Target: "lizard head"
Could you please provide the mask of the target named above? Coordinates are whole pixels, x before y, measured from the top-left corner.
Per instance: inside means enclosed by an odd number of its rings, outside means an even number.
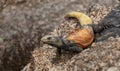
[[[47,35],[43,37],[42,36],[41,41],[44,43],[52,46],[59,47],[63,45],[62,41],[60,37],[58,37],[51,35]]]

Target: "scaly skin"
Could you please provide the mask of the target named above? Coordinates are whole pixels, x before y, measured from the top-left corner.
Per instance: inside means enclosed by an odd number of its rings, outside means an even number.
[[[120,19],[119,21],[120,17],[120,6],[119,6],[114,9],[116,10],[114,10],[110,13],[98,24],[92,24],[91,19],[90,20],[89,17],[83,14],[78,12],[72,12],[64,16],[68,18],[71,17],[77,18],[79,22],[82,26],[82,28],[77,29],[73,29],[73,31],[69,33],[69,35],[65,38],[59,37],[49,36],[54,39],[49,39],[49,44],[48,41],[45,41],[45,43],[56,47],[61,50],[62,49],[67,50],[71,50],[80,52],[81,49],[79,48],[85,48],[91,44],[93,42],[94,38],[94,33],[97,34],[95,33],[99,33],[103,36],[97,39],[98,41],[101,40],[108,39],[106,38],[113,36],[111,37],[119,35],[120,37]],[[89,19],[89,21],[90,22],[86,21],[86,17],[88,17],[87,19]],[[43,41],[43,40],[44,39],[40,40]],[[45,38],[44,40],[46,40]]]
[[[93,42],[94,38],[94,32],[92,26],[89,25],[92,25],[92,19],[83,13],[79,12],[71,12],[67,14],[66,13],[65,18],[69,18],[73,17],[77,19],[81,25],[83,27],[79,29],[73,29],[73,31],[69,33],[68,37],[67,38],[68,40],[73,41],[79,45],[83,47],[80,48],[85,48],[91,44]]]
[[[88,26],[85,26],[79,29],[75,29],[71,32],[69,34],[66,38],[58,37],[56,37],[52,35],[47,35],[42,38],[41,37],[41,41],[47,44],[54,46],[58,48],[66,48],[64,47],[68,46],[66,47],[76,45],[80,47],[78,48],[83,48],[83,49],[87,47],[92,43],[94,39],[94,35],[92,27]]]
[[[86,48],[87,47],[93,42],[94,38],[94,34],[93,30],[91,26],[83,26],[83,27],[79,29],[75,29],[71,32],[69,34],[66,39],[68,39],[68,40],[73,42],[79,45],[77,46],[80,46],[80,48]]]
[[[92,24],[92,19],[83,13],[79,12],[71,12],[67,14],[63,17],[67,18],[71,18],[72,17],[77,19],[81,25],[81,26],[85,25]]]
[[[75,52],[80,52],[82,50],[82,47],[81,48],[79,48],[80,47],[80,45],[78,45],[78,44],[71,40],[65,38],[62,38],[62,37],[56,37],[52,35],[46,35],[46,36],[44,36],[43,38],[41,38],[41,40],[43,43],[45,43],[55,47],[58,49],[58,51],[61,51],[59,49],[63,49],[67,51],[75,51]],[[82,45],[81,46],[82,46]]]
[[[92,19],[90,18],[86,15],[82,13],[78,12],[72,12],[64,16],[67,17],[65,18],[72,17],[77,18],[80,24],[81,24],[81,28],[77,29],[72,29],[74,30],[70,32],[66,38],[61,37],[57,36],[59,37],[56,37],[52,35],[47,35],[42,38],[41,37],[41,41],[52,46],[56,47],[57,49],[57,53],[59,54],[61,53],[61,49],[67,50],[68,51],[72,51],[79,52],[83,50],[83,49],[87,47],[92,43],[94,39],[94,35],[93,28],[87,24],[92,24]]]

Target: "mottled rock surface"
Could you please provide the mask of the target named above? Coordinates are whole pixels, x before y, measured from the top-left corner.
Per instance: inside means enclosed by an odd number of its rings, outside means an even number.
[[[62,52],[62,56],[59,58],[55,57],[56,53],[56,49],[48,45],[44,45],[39,49],[34,50],[33,55],[34,58],[33,61],[26,66],[22,71],[55,71],[118,71],[120,70],[119,66],[120,68],[119,62],[120,64],[120,43],[120,38],[119,36],[113,37],[114,36],[109,36],[107,39],[97,42],[92,43],[91,47],[88,48],[84,50],[80,53],[77,53],[79,54],[64,51]],[[85,13],[89,15],[93,20],[94,18],[93,22],[97,24],[101,23],[101,22],[105,23],[108,21],[104,21],[108,19],[113,19],[113,16],[112,18],[111,14],[116,15],[114,14],[119,13],[119,7],[117,7],[117,9],[111,6],[109,6],[109,8],[104,5],[103,5],[96,4],[92,6],[97,6],[95,7],[91,7],[90,11],[86,11]],[[60,25],[52,32],[50,33],[57,36],[58,35],[66,35],[70,30],[71,29],[75,26],[77,22],[71,21],[65,21]],[[103,38],[105,34],[106,30],[110,30],[109,26],[108,28],[101,32],[102,35],[100,36]],[[114,20],[116,21],[110,21],[109,23],[111,24],[116,22],[119,20]],[[120,27],[114,32],[118,31],[118,35],[119,33]],[[109,33],[113,31],[107,31]],[[115,23],[118,24],[120,23]],[[111,11],[112,10],[114,11]],[[118,12],[115,12],[116,11]]]
[[[69,71],[70,68],[76,69],[76,67],[80,69],[77,70],[86,70],[90,71],[87,69],[100,70],[102,68],[109,71],[111,70],[115,70],[119,69],[120,64],[119,55],[119,38],[113,39],[115,38],[112,38],[103,42],[96,43],[90,48],[89,48],[78,54],[71,53],[63,51],[63,55],[62,55],[61,59],[56,59],[55,56],[55,52],[56,50],[47,45],[42,46],[40,43],[40,39],[42,35],[47,34],[60,24],[63,19],[64,14],[71,11],[80,11],[86,13],[92,17],[94,21],[94,23],[96,23],[108,13],[111,9],[110,10],[106,9],[110,6],[113,8],[118,2],[118,0],[67,0],[1,0],[0,3],[0,71],[19,71],[22,69],[25,71],[25,69],[28,71],[47,71],[56,68],[60,68],[62,67],[63,71],[66,69]],[[102,8],[105,10],[98,8],[98,10],[94,9],[99,12],[97,14],[90,12],[89,14],[88,8],[92,5],[97,3],[98,4],[104,5],[105,8]],[[106,59],[107,60],[102,60],[102,59]],[[51,33],[55,33],[57,32],[53,32]],[[99,13],[103,13],[104,14],[101,14]],[[110,46],[107,45],[112,45]]]

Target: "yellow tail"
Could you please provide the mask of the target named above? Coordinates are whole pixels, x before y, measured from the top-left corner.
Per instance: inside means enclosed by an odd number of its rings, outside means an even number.
[[[73,17],[77,19],[82,26],[84,26],[82,25],[92,24],[92,19],[83,13],[79,12],[71,12],[67,14],[63,17],[68,18]]]

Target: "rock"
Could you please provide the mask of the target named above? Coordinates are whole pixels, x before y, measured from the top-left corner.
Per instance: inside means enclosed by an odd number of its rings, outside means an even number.
[[[52,69],[52,70],[56,70],[59,71],[59,67],[62,68],[62,71],[69,71],[77,69],[76,71],[78,70],[79,71],[90,71],[88,70],[95,71],[105,71],[110,67],[114,66],[118,67],[119,66],[118,62],[120,59],[119,60],[120,52],[119,54],[120,50],[120,46],[119,43],[120,43],[119,39],[120,37],[112,37],[114,38],[110,38],[103,41],[98,42],[94,42],[93,46],[89,47],[81,52],[82,53],[75,53],[62,51],[62,54],[60,58],[55,57],[55,55],[56,49],[54,48],[50,48],[50,46],[48,45],[43,45],[39,50],[35,50],[36,53],[33,53],[33,58],[34,58],[30,67],[33,67],[31,68],[27,68],[29,66],[27,64],[26,68],[25,66],[26,70],[35,69],[32,71],[37,71],[37,70],[39,71],[46,70],[48,71]],[[57,30],[56,29],[51,33],[55,35],[57,33],[56,31],[58,31],[59,30],[59,31],[64,33],[66,31],[65,28],[68,28],[68,32],[71,26],[75,26],[71,24],[73,24],[75,23],[71,23],[71,20],[69,24],[69,22],[62,23],[62,27],[60,24],[59,29],[57,27]],[[109,12],[110,12],[107,7],[103,7]],[[96,12],[99,13],[97,14],[101,13],[101,10]],[[102,17],[98,15],[97,15],[97,17]],[[102,13],[103,16],[104,12],[104,10]],[[97,19],[96,16],[95,18]],[[100,5],[96,5],[98,6]],[[99,8],[101,7],[97,7]],[[95,21],[97,21],[96,19]]]
[[[4,39],[0,41],[0,70],[3,71],[18,71],[22,70],[28,63],[28,71],[32,69],[32,71],[38,70],[39,71],[45,70],[47,71],[51,68],[62,66],[64,70],[77,66],[81,70],[86,70],[95,69],[94,67],[96,66],[96,68],[100,70],[101,69],[98,64],[98,66],[97,66],[97,62],[101,62],[101,60],[108,63],[111,58],[107,57],[111,51],[111,53],[114,57],[115,56],[114,60],[117,60],[119,54],[117,54],[118,56],[114,55],[117,53],[109,49],[106,49],[107,45],[111,45],[112,41],[111,42],[107,41],[108,42],[102,42],[106,44],[101,44],[97,43],[96,46],[97,47],[90,48],[86,50],[79,54],[70,53],[68,52],[64,52],[61,59],[59,59],[55,58],[55,49],[51,48],[48,47],[50,46],[46,46],[42,48],[42,46],[39,39],[43,36],[54,29],[55,26],[58,26],[62,20],[63,15],[67,12],[70,11],[78,11],[85,12],[91,4],[98,3],[104,4],[104,1],[98,0],[91,0],[93,1],[87,0],[84,1],[74,0],[28,0],[1,0],[0,3],[0,16],[1,14],[5,17],[0,18],[0,38]],[[109,4],[106,0],[107,5],[111,6],[116,5],[116,3],[119,1],[115,0],[108,0],[109,2]],[[106,55],[107,56],[99,54],[104,51]],[[113,47],[113,50],[116,51],[118,50]],[[34,49],[38,47],[40,47],[40,49]],[[16,1],[19,3],[17,4],[16,5]],[[119,44],[119,41],[116,41],[116,43],[118,42]],[[34,51],[36,53],[31,53]],[[114,63],[115,63],[115,61],[111,61]],[[109,43],[109,44],[106,43],[110,42]],[[114,45],[116,44],[114,43],[113,43]],[[109,63],[108,66],[110,65]],[[90,68],[88,67],[91,66]]]
[[[116,67],[111,67],[106,70],[108,71],[120,71],[120,68]]]

